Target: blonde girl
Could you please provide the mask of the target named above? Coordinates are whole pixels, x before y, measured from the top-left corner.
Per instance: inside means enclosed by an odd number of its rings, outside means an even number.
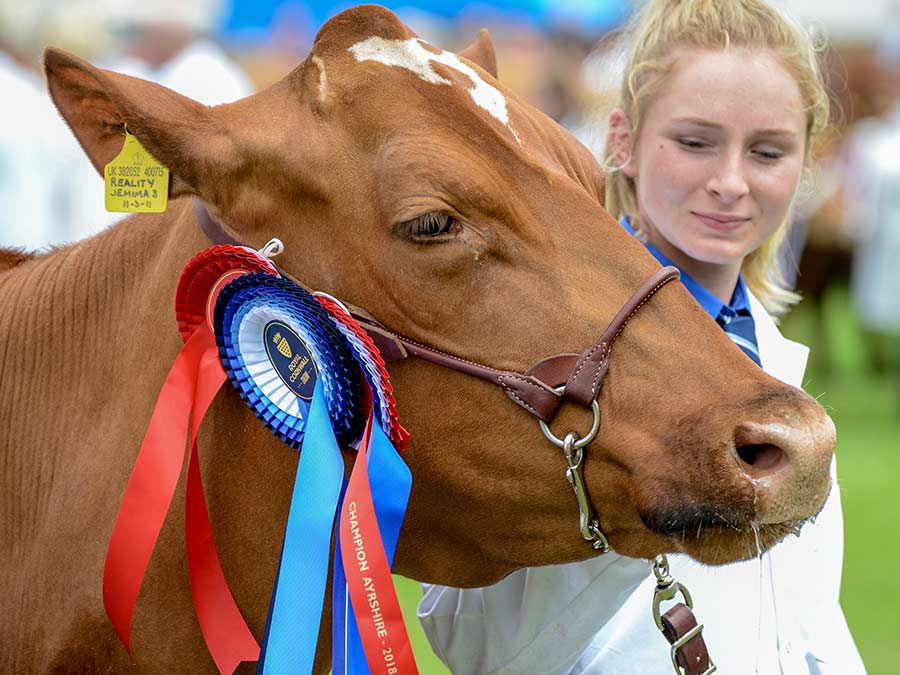
[[[661,263],[679,266],[685,287],[745,353],[770,374],[800,387],[809,350],[780,336],[773,320],[798,299],[784,285],[775,260],[814,140],[828,124],[828,100],[816,60],[816,49],[805,31],[763,0],[650,0],[635,17],[625,33],[630,49],[618,106],[610,116],[605,163],[607,168],[606,207]],[[427,586],[418,614],[434,649],[455,673],[549,673],[669,675],[674,672],[667,645],[649,612],[655,584],[648,563],[610,554],[580,563],[519,570],[494,586],[477,590]],[[835,481],[830,496],[818,518],[759,558],[722,567],[706,567],[684,556],[669,556],[673,576],[690,589],[706,643],[719,672],[731,675],[857,675],[865,671],[839,604],[843,538],[839,491]]]

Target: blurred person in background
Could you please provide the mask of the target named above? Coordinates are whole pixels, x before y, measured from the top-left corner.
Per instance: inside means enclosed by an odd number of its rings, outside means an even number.
[[[684,284],[701,306],[755,363],[786,382],[800,387],[809,349],[782,337],[773,321],[798,300],[778,275],[777,256],[814,138],[829,125],[829,103],[811,39],[795,23],[762,0],[649,0],[628,30],[630,52],[618,107],[610,114],[607,150],[606,208],[663,264],[680,267]],[[538,673],[671,675],[674,669],[667,644],[650,611],[656,583],[647,562],[610,554],[577,563],[519,570],[487,588],[459,589],[425,584],[418,614],[435,652],[456,673]],[[744,675],[861,675],[865,670],[839,603],[843,545],[843,527],[839,489],[832,463],[832,489],[820,514],[767,552],[732,565],[705,566],[684,555],[670,555],[672,575],[689,589],[709,652],[721,673]]]
[[[55,117],[36,74],[14,58],[9,50],[0,50],[0,89],[9,103],[0,108],[0,245],[33,249],[43,246],[52,239],[55,225],[61,222],[62,205],[58,193],[61,188],[58,177],[52,167],[55,160],[51,146],[43,141],[46,136],[38,138],[22,130],[41,129],[43,134],[58,121]]]
[[[112,0],[103,0],[107,5],[109,29],[119,47],[118,52],[101,62],[103,68],[157,82],[206,105],[216,105],[234,101],[254,93],[254,86],[240,67],[211,36],[221,21],[224,8],[224,0],[195,0],[189,3],[174,2],[170,0],[142,0],[122,12],[121,4]]]
[[[858,121],[845,138],[842,155],[843,195],[844,214],[847,219],[854,246],[851,273],[851,287],[853,303],[864,333],[870,367],[879,376],[900,365],[900,287],[896,267],[900,258],[900,48],[897,41],[900,25],[895,24],[887,27],[878,44],[876,54],[876,80],[881,83],[881,105],[873,110],[873,114]]]
[[[0,86],[5,102],[0,108],[0,246],[37,249],[57,241],[78,238],[72,218],[74,191],[70,177],[92,168],[53,106],[40,73],[40,56],[43,45],[53,41],[91,56],[96,55],[90,46],[102,43],[102,36],[92,28],[98,24],[85,3],[74,0],[63,7],[61,3],[42,1],[0,0]],[[61,27],[84,25],[82,30],[70,32],[69,39],[61,39]]]
[[[817,164],[813,190],[805,190],[795,212],[798,218],[791,232],[791,245],[783,250],[787,271],[793,270],[799,257],[799,273],[796,277],[796,290],[804,297],[803,314],[811,320],[814,375],[834,376],[841,361],[847,358],[839,336],[834,331],[830,298],[842,300],[853,276],[857,276],[865,264],[858,245],[864,245],[879,218],[879,181],[877,177],[881,142],[887,136],[893,103],[900,89],[900,69],[896,58],[885,53],[884,47],[845,39],[845,43],[836,45],[824,59],[836,114],[834,129],[815,150]],[[885,366],[876,340],[862,339],[860,354],[872,360],[876,373]],[[885,291],[869,286],[862,303],[870,302]]]
[[[188,4],[169,0],[145,0],[127,8],[112,0],[34,0],[26,3],[0,0],[0,76],[9,104],[0,109],[0,245],[32,249],[79,240],[104,228],[126,215],[105,211],[103,182],[53,107],[40,74],[40,52],[50,43],[97,62],[101,67],[161,83],[206,105],[214,105],[233,101],[254,93],[254,86],[240,68],[210,37],[220,21],[225,7],[222,0],[200,0]]]

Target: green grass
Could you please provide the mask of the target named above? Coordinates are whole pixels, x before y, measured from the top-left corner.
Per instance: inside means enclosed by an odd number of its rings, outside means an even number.
[[[821,400],[828,406],[838,429],[838,467],[845,523],[845,555],[841,599],[849,625],[871,675],[885,675],[898,672],[897,660],[900,655],[897,638],[900,633],[900,581],[894,561],[900,560],[900,542],[897,519],[900,514],[900,498],[897,493],[900,476],[900,421],[895,411],[900,407],[896,392],[900,385],[897,381],[856,378],[844,380],[828,389]]]
[[[900,340],[887,341],[888,358],[877,374],[871,370],[866,341],[853,315],[846,289],[838,287],[829,292],[824,319],[820,327],[810,309],[801,304],[784,322],[785,335],[813,346],[805,388],[829,409],[838,429],[838,462],[845,526],[845,557],[841,599],[847,620],[870,675],[892,675],[900,671],[900,520]],[[434,656],[415,616],[415,607],[421,595],[418,584],[396,576],[401,603],[421,673],[428,675],[442,675],[448,672]]]
[[[900,633],[900,579],[895,562],[900,560],[900,408],[900,339],[874,341],[863,333],[853,313],[846,287],[832,288],[826,298],[824,318],[818,323],[811,309],[802,305],[785,321],[784,333],[813,347],[805,388],[825,405],[835,422],[838,433],[837,456],[845,529],[845,549],[841,599],[847,620],[870,675],[891,675],[900,671],[900,643],[897,638]],[[883,349],[882,364],[872,365],[872,347]]]
[[[432,651],[426,637],[416,616],[416,608],[421,596],[421,588],[420,583],[395,575],[394,579],[416,660],[419,672],[423,675],[444,675],[449,673],[448,669],[442,664]]]

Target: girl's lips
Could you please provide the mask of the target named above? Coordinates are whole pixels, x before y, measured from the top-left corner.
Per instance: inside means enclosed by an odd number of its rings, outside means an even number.
[[[710,229],[720,232],[731,232],[739,228],[750,220],[747,218],[741,218],[714,216],[697,212],[691,212],[693,216],[699,220],[703,225]]]

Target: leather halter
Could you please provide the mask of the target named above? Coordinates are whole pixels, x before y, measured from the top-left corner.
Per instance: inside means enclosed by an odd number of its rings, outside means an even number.
[[[598,340],[581,354],[560,354],[543,359],[523,373],[496,369],[436,349],[391,331],[364,310],[344,303],[350,313],[372,338],[385,361],[392,362],[412,356],[491,382],[501,387],[513,401],[545,423],[550,423],[564,399],[596,411],[596,399],[608,369],[613,344],[633,315],[664,285],[681,276],[676,267],[663,267],[654,274],[636,291],[615,316]],[[654,612],[658,615],[661,602],[673,599],[678,592],[682,593],[687,604],[679,602],[656,621],[670,645],[672,662],[678,675],[710,675],[717,670],[708,654],[702,634],[703,625],[697,623],[692,612],[692,602],[685,588],[668,575],[668,562],[663,554],[657,558],[655,570],[663,564],[664,574],[657,574],[658,583],[654,598]],[[574,466],[566,449],[569,466],[567,476],[578,497],[583,536],[602,554],[610,549],[592,512],[580,471],[580,455]],[[195,214],[202,230],[213,244],[241,245],[215,222],[199,199],[194,199]],[[302,282],[281,270],[282,275],[303,287]],[[565,442],[571,445],[570,433]]]
[[[663,267],[650,277],[631,297],[619,311],[598,340],[581,354],[559,354],[543,359],[523,373],[497,369],[444,352],[391,331],[364,310],[345,303],[350,313],[369,334],[387,362],[397,361],[412,356],[491,382],[501,387],[514,402],[542,421],[549,423],[554,417],[562,402],[567,401],[589,408],[596,399],[609,366],[611,351],[615,340],[635,313],[664,285],[681,275],[675,267]],[[225,232],[211,217],[203,204],[195,198],[194,203],[195,213],[203,231],[213,244],[242,245]],[[302,282],[281,270],[283,276],[304,287]]]
[[[637,310],[665,284],[679,277],[679,271],[673,267],[666,267],[659,270],[638,289],[620,310],[596,343],[581,354],[560,354],[543,359],[523,373],[500,370],[458,357],[419,343],[387,329],[364,311],[351,307],[350,312],[372,337],[386,361],[393,361],[412,356],[489,381],[501,387],[513,401],[542,421],[550,423],[564,399],[589,409],[596,399],[609,366],[610,355],[614,341]]]

